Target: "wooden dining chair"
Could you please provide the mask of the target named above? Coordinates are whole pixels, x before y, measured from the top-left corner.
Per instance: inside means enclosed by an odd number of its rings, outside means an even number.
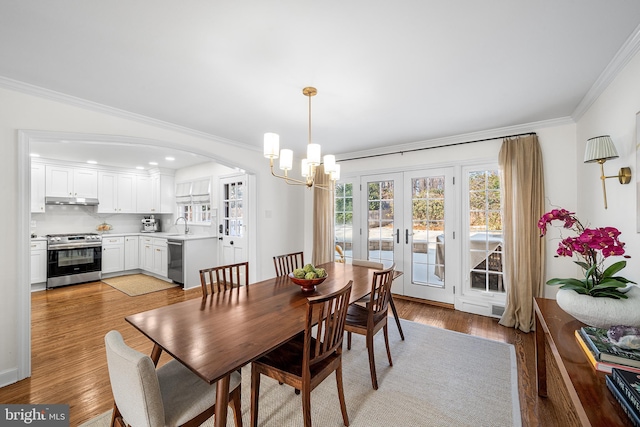
[[[382,263],[366,260],[353,259],[351,265],[362,266],[378,270],[383,270],[384,267]],[[389,304],[395,319],[395,322],[399,331],[400,336],[403,341],[405,340],[404,334],[402,328],[395,304],[393,299],[393,295],[390,294]],[[369,295],[366,295],[356,302],[366,304],[369,299]],[[393,280],[402,275],[402,272],[394,270],[394,275]]]
[[[241,286],[248,286],[249,282],[249,269],[248,262],[244,262],[234,264],[226,265],[199,270],[203,297],[208,296],[208,289],[207,285],[209,285],[212,294]]]
[[[217,383],[209,384],[200,378],[179,362],[173,359],[157,369],[150,357],[128,346],[118,331],[112,330],[106,334],[105,341],[107,364],[114,400],[114,409],[110,426],[199,426],[215,414],[216,389]],[[230,375],[229,396],[229,404],[233,410],[236,427],[242,427],[241,398],[241,374],[234,372]]]
[[[274,265],[276,273],[276,276],[280,276],[287,275],[295,269],[304,267],[304,257],[303,252],[297,252],[293,253],[287,254],[273,257]]]
[[[348,427],[349,423],[344,394],[342,372],[342,346],[346,316],[352,284],[350,280],[345,287],[331,294],[308,298],[305,322],[305,331],[252,363],[251,384],[251,426],[257,427],[260,380],[260,375],[266,375],[301,391],[304,426],[311,427],[310,392],[335,370],[338,394],[344,425]]]
[[[374,355],[373,339],[376,333],[382,329],[383,331],[387,354],[390,366],[393,366],[388,339],[388,332],[387,323],[389,302],[391,297],[391,285],[394,277],[395,263],[389,268],[374,272],[369,300],[365,307],[355,303],[351,304],[348,309],[345,326],[345,330],[347,333],[347,348],[351,349],[351,344],[352,332],[366,336],[366,343],[368,352],[371,377],[373,387],[376,391],[378,387]]]

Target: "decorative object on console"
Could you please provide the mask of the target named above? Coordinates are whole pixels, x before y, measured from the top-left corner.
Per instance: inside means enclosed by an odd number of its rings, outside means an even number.
[[[607,334],[607,329],[585,326],[578,331],[580,335],[595,356],[596,360],[640,368],[640,350],[632,350],[622,349],[610,341]]]
[[[596,162],[600,164],[601,172],[601,177],[604,199],[604,206],[607,210],[607,201],[605,179],[610,178],[617,178],[621,184],[629,184],[631,180],[631,169],[628,167],[624,167],[620,169],[618,175],[609,176],[605,176],[603,164],[610,159],[619,158],[618,154],[614,144],[609,135],[604,135],[588,139],[585,152],[584,163],[589,163]]]
[[[562,209],[555,209],[544,214],[537,223],[542,237],[546,234],[547,228],[553,221],[563,221],[563,227],[576,233],[578,237],[564,237],[558,245],[556,257],[578,255],[579,261],[573,261],[584,270],[585,279],[567,278],[554,278],[547,281],[547,285],[561,285],[556,298],[558,305],[565,311],[577,319],[589,325],[608,329],[612,325],[621,325],[640,326],[640,289],[630,284],[636,283],[616,274],[626,266],[626,261],[617,261],[605,269],[604,260],[612,256],[630,257],[625,255],[624,244],[618,239],[620,232],[614,227],[594,228],[585,228],[572,212]]]
[[[308,134],[307,157],[301,161],[301,172],[302,176],[306,180],[298,180],[288,176],[288,171],[292,169],[293,155],[293,151],[289,149],[279,150],[279,135],[274,133],[265,133],[264,138],[264,157],[269,158],[271,172],[274,177],[284,179],[287,184],[296,185],[304,185],[310,188],[314,186],[326,190],[333,190],[333,184],[340,179],[340,165],[335,163],[335,155],[325,155],[323,159],[324,173],[329,174],[331,186],[321,185],[315,182],[317,168],[321,163],[321,145],[312,143],[311,132],[311,98],[317,94],[317,89],[313,87],[305,87],[302,92],[308,99],[309,104],[308,111],[309,117]],[[283,176],[275,175],[273,162],[275,158],[280,158],[279,166],[284,172]]]
[[[316,286],[324,281],[328,277],[326,271],[322,268],[316,268],[311,264],[307,264],[302,268],[298,268],[296,269],[288,275],[290,280],[301,287],[302,292],[312,292],[316,290]]]

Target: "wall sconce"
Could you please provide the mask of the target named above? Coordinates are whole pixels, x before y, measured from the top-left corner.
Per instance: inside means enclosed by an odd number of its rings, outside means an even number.
[[[619,157],[614,144],[609,135],[605,135],[592,138],[587,141],[584,160],[584,163],[589,163],[596,162],[600,164],[601,172],[601,178],[604,197],[604,206],[607,210],[607,201],[605,179],[610,178],[617,178],[621,184],[628,184],[631,180],[631,169],[628,167],[624,167],[620,169],[618,175],[609,176],[605,176],[603,164],[609,159],[613,159]]]

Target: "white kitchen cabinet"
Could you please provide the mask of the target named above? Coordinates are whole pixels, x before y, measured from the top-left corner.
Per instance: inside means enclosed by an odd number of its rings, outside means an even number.
[[[47,276],[47,241],[31,241],[30,247],[31,247],[30,283],[33,284],[46,282]]]
[[[124,270],[131,270],[140,268],[139,257],[139,236],[126,236],[124,239]]]
[[[45,192],[46,196],[57,197],[72,197],[95,198],[98,196],[98,174],[95,169],[85,168],[76,168],[67,166],[53,165],[45,165]]]
[[[30,211],[33,213],[45,213],[45,164],[31,162],[31,174]]]
[[[168,277],[168,261],[167,238],[157,238],[149,236],[144,236],[140,238],[142,247],[140,251],[141,256],[140,267],[144,270],[151,272],[163,277]]]
[[[102,243],[102,272],[103,274],[123,271],[125,266],[125,246],[124,237],[107,237],[103,236]]]
[[[152,188],[151,190],[152,200],[152,208],[151,213],[165,213],[174,214],[176,209],[175,200],[175,183],[174,176],[163,173],[153,173],[150,175]]]
[[[136,203],[136,209],[137,213],[153,213],[153,196],[152,192],[154,191],[152,183],[152,179],[150,176],[138,175],[136,177],[136,190],[137,194]]]
[[[168,276],[168,256],[167,241],[166,239],[154,238],[153,241],[153,248],[154,268],[152,271],[161,276],[166,277]]]
[[[100,171],[98,174],[98,196],[99,200],[98,213],[136,213],[136,175],[132,174],[107,171]]]
[[[153,239],[150,237],[141,237],[141,252],[140,250],[141,257],[140,263],[142,269],[146,270],[151,272],[154,271],[154,256]]]

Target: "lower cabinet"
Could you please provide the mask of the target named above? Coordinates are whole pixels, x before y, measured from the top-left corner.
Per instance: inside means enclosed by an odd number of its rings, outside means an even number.
[[[124,238],[124,270],[131,270],[140,268],[139,257],[139,236],[128,236]]]
[[[102,274],[118,272],[125,270],[125,246],[124,237],[107,237],[103,236],[102,243]]]
[[[31,246],[30,271],[30,283],[32,284],[46,282],[47,278],[47,241],[31,241],[30,248]]]
[[[168,277],[168,258],[167,239],[162,239],[154,238],[153,246],[154,252],[154,268],[154,272],[164,277]]]
[[[168,256],[166,238],[154,238],[145,236],[141,238],[141,246],[140,254],[141,258],[140,263],[140,268],[147,271],[151,272],[167,278],[168,273]]]

